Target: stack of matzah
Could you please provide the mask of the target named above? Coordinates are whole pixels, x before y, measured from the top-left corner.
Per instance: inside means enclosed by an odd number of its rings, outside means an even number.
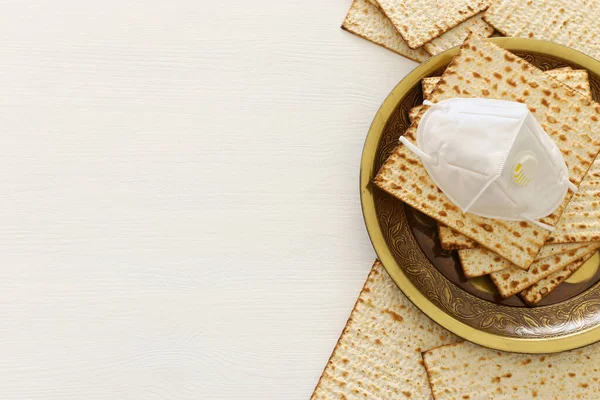
[[[600,60],[600,28],[597,22],[600,18],[600,0],[554,0],[550,1],[534,0],[447,0],[442,3],[425,0],[354,0],[343,24],[342,28],[411,59],[419,62],[460,44],[471,31],[487,38],[495,32],[506,36],[532,38],[551,41],[573,48]]]
[[[544,245],[537,257],[539,261],[551,256],[555,256],[552,272],[544,271],[542,280],[537,276],[523,276],[528,279],[516,286],[509,288],[502,284],[502,274],[493,274],[492,279],[500,285],[501,291],[507,297],[519,291],[522,286],[528,288],[521,292],[521,296],[526,303],[533,305],[539,302],[579,268],[599,247],[588,242],[600,242],[600,225],[596,226],[600,212],[592,205],[600,188],[600,157],[588,171],[588,176],[580,186],[580,193],[573,198],[564,213],[556,232],[549,237],[548,242],[563,244]],[[458,250],[465,277],[470,278],[491,274],[511,267],[511,263],[491,251],[479,248],[476,242],[467,237],[452,230],[444,225],[439,225],[439,237],[442,247],[447,250]],[[587,71],[575,70],[567,67],[561,69],[546,71],[548,75],[552,76],[590,98],[591,92]],[[424,98],[429,98],[440,77],[423,78],[422,87]],[[580,227],[570,234],[565,222],[570,220],[566,216],[573,212],[571,226],[579,223]],[[419,112],[421,107],[415,107],[411,112],[411,119]],[[589,210],[589,212],[579,213],[576,208]],[[516,277],[524,275],[515,270]],[[589,229],[580,229],[585,224]],[[537,281],[531,286],[530,281]],[[536,261],[537,265],[544,264]],[[565,241],[575,243],[561,243]]]
[[[600,148],[600,106],[590,100],[590,88],[586,72],[565,68],[544,73],[510,53],[474,35],[466,42],[441,78],[427,78],[422,81],[424,97],[435,102],[454,97],[484,97],[524,102],[561,151],[569,169],[572,182],[581,187],[574,197],[567,195],[563,204],[556,212],[542,220],[556,228],[553,234],[527,222],[500,221],[462,213],[431,181],[419,159],[403,146],[399,146],[381,169],[375,181],[376,185],[440,222],[439,237],[445,249],[459,249],[459,256],[466,278],[489,275],[503,298],[518,294],[532,306],[552,291],[600,248],[600,226],[597,222],[598,194],[600,187],[600,158],[593,162]],[[422,110],[417,109],[410,112],[415,121],[405,136],[412,141]]]
[[[488,38],[495,30],[483,20],[483,12],[489,5],[491,0],[450,0],[443,8],[435,6],[424,0],[354,0],[341,27],[346,30],[413,60],[421,62],[434,55],[461,44],[472,31]],[[404,18],[405,14],[410,14],[410,18]]]
[[[600,147],[597,138],[600,106],[590,101],[591,91],[586,72],[566,68],[547,72],[547,76],[510,54],[474,37],[448,69],[452,74],[423,81],[424,96],[435,102],[451,97],[488,97],[525,102],[549,134],[559,145],[580,192],[566,201],[562,209],[543,221],[557,228],[552,235],[528,224],[494,223],[460,214],[450,203],[425,187],[418,187],[420,179],[426,180],[419,160],[398,148],[378,178],[377,185],[439,221],[439,238],[445,249],[458,251],[466,277],[489,275],[504,297],[517,293],[530,305],[536,304],[581,266],[600,246],[600,158],[591,165]],[[313,395],[313,399],[364,399],[419,398],[430,399],[600,398],[600,376],[594,361],[598,356],[599,345],[565,353],[535,356],[500,352],[458,340],[418,311],[395,286],[378,261],[373,268]],[[472,32],[488,38],[495,29],[505,35],[546,39],[572,47],[600,59],[599,0],[548,1],[534,0],[449,0],[440,3],[423,0],[354,0],[342,26],[346,30],[418,62],[458,45]],[[423,109],[417,106],[409,113],[417,124]],[[414,130],[406,134],[414,141]],[[558,81],[570,87],[559,86]]]

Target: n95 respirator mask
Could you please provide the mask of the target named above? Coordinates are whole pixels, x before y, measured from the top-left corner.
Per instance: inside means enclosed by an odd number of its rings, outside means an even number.
[[[489,218],[518,221],[528,221],[549,230],[554,228],[538,221],[554,212],[561,204],[568,190],[575,192],[577,188],[569,181],[569,173],[560,150],[540,125],[525,104],[500,100],[455,98],[436,103],[424,102],[431,107],[421,117],[416,134],[416,146],[403,137],[399,140],[419,157],[434,183],[445,193],[448,198],[465,212]]]

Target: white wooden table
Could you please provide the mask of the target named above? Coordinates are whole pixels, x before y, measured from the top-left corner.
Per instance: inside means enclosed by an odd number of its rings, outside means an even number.
[[[152,0],[56,1],[0,0],[0,128],[3,134],[0,161],[0,399],[308,399],[336,342],[374,258],[361,215],[358,187],[359,162],[364,138],[374,113],[391,88],[416,64],[339,29],[351,1],[288,0],[158,1]]]

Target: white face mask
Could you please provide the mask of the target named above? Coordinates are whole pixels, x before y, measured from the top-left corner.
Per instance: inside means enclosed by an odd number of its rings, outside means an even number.
[[[568,170],[559,149],[530,112],[525,104],[499,100],[454,98],[435,104],[425,101],[430,107],[421,118],[417,131],[417,147],[402,136],[399,140],[420,157],[433,182],[446,194],[448,198],[463,210],[484,217],[507,220],[529,221],[549,230],[553,228],[536,220],[551,214],[560,206],[568,189],[575,192],[577,188],[569,181]]]

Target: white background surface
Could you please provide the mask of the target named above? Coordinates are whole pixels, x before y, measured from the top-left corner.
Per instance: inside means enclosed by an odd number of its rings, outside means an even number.
[[[358,189],[359,162],[364,138],[375,111],[393,86],[416,64],[339,29],[351,0],[156,1],[0,0],[0,127],[2,134],[0,165],[0,399],[307,399],[315,386],[375,257],[362,220]]]

